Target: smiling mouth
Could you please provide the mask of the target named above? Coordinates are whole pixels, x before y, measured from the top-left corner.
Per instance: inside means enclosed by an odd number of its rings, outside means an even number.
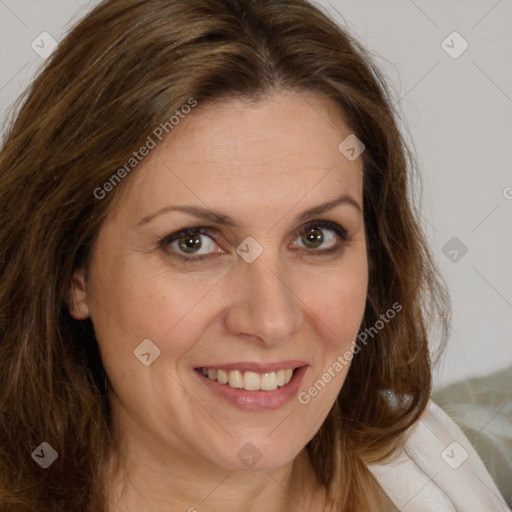
[[[288,368],[275,371],[260,373],[251,371],[229,370],[229,371],[220,369],[199,367],[195,370],[211,380],[236,389],[243,389],[247,391],[273,391],[288,384],[297,368]]]

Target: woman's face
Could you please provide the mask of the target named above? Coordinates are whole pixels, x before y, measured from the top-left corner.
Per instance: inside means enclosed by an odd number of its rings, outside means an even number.
[[[87,283],[76,273],[74,316],[91,317],[110,384],[114,419],[133,451],[163,463],[179,463],[184,468],[204,463],[230,470],[273,469],[290,462],[319,429],[342,386],[348,370],[344,354],[351,349],[363,317],[367,288],[367,258],[362,209],[362,158],[348,160],[337,147],[351,134],[334,103],[313,94],[277,93],[256,104],[233,99],[220,104],[198,105],[133,171],[118,202],[103,225],[93,251]],[[188,228],[202,228],[202,232],[174,235]]]

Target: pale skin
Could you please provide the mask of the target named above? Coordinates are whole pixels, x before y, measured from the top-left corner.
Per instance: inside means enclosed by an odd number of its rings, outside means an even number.
[[[325,503],[325,490],[317,484],[304,447],[320,428],[343,384],[349,367],[345,367],[305,406],[295,399],[275,410],[249,411],[236,407],[204,385],[193,371],[198,366],[247,361],[264,363],[294,359],[308,363],[299,391],[307,391],[338,358],[351,348],[363,317],[368,283],[366,242],[362,208],[362,160],[348,161],[337,148],[351,132],[333,102],[313,94],[279,92],[255,104],[233,99],[214,105],[199,105],[155,148],[123,186],[122,194],[102,227],[94,247],[87,277],[82,270],[75,272],[70,311],[75,318],[91,318],[109,380],[113,416],[124,450],[112,454],[112,462],[120,463],[109,479],[109,512],[211,511],[320,511]],[[202,245],[197,253],[185,254],[177,241],[161,245],[168,235],[197,226],[210,227],[209,233],[196,236]],[[153,217],[162,208],[188,205],[215,210],[235,221],[233,227],[171,209]],[[264,250],[253,263],[247,263],[234,249],[250,235]],[[162,353],[147,367],[134,356],[135,348],[149,338]],[[249,442],[262,456],[250,469],[236,455]],[[304,229],[324,221],[331,224],[319,227],[320,246],[306,246]],[[341,202],[305,220],[297,220],[300,213],[343,196]],[[348,237],[343,241],[331,225],[341,226]],[[180,256],[207,256],[202,260],[183,261]],[[336,252],[320,255],[322,248],[338,247]]]

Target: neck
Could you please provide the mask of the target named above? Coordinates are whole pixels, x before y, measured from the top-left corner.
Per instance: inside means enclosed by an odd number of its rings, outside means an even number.
[[[205,510],[212,512],[224,512],[228,510],[241,510],[252,512],[264,510],[270,512],[297,512],[305,510],[312,512],[321,512],[325,503],[325,490],[318,485],[305,448],[294,460],[284,466],[271,471],[251,471],[235,472],[213,466],[205,461],[198,462],[188,458],[163,462],[152,458],[147,451],[145,456],[128,452],[122,458],[116,455],[111,456],[110,475],[108,486],[109,494],[109,512],[172,512],[176,511],[201,512]]]

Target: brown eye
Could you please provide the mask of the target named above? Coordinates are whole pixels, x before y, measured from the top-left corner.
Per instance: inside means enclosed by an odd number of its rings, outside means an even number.
[[[186,235],[178,239],[178,245],[180,249],[187,254],[191,254],[195,253],[195,251],[200,249],[202,245],[202,242],[199,234],[190,234],[190,235]]]
[[[200,227],[185,229],[174,233],[161,240],[160,244],[163,249],[174,256],[184,258],[188,260],[199,260],[214,254],[223,252],[215,242],[209,229]],[[193,256],[187,259],[187,255]]]
[[[324,240],[324,236],[322,230],[317,227],[313,227],[306,230],[302,236],[302,240],[307,247],[316,249],[322,244]]]
[[[349,239],[346,230],[340,226],[331,222],[324,221],[310,224],[301,230],[294,244],[295,247],[305,249],[313,255],[321,255],[335,252],[342,249],[345,244]]]

